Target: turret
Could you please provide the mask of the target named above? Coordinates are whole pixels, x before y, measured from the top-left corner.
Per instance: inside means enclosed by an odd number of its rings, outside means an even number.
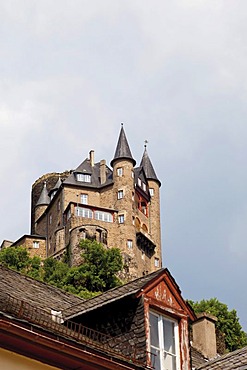
[[[50,198],[48,194],[48,191],[46,185],[46,181],[44,181],[42,190],[38,200],[35,206],[35,223],[41,216],[44,213],[48,206],[50,202]]]

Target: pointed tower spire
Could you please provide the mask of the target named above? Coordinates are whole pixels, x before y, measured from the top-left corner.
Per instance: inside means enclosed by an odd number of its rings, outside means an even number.
[[[50,197],[53,193],[53,197],[54,195],[61,185],[62,183],[60,175],[59,175],[58,179],[54,187],[50,190],[49,195]]]
[[[111,162],[111,166],[113,167],[113,163],[118,159],[128,159],[132,161],[134,167],[136,163],[136,162],[133,158],[131,153],[127,139],[124,131],[123,124],[122,122],[121,124],[121,128],[119,137],[115,153],[114,157]]]
[[[50,199],[48,193],[46,185],[46,181],[44,181],[43,188],[41,192],[40,196],[36,204],[36,206],[44,205],[48,205],[50,203]]]
[[[152,180],[158,182],[159,186],[161,186],[161,183],[158,178],[156,174],[150,159],[147,152],[147,144],[148,142],[149,141],[145,140],[144,145],[144,151],[142,159],[140,165],[143,169],[148,180]]]

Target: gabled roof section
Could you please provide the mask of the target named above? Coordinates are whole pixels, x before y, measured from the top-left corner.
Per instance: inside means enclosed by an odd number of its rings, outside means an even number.
[[[63,184],[66,185],[71,185],[87,187],[92,188],[101,188],[106,186],[112,183],[113,182],[112,177],[112,170],[107,166],[105,166],[106,174],[106,181],[102,184],[101,185],[100,176],[100,162],[96,163],[92,166],[89,159],[87,157],[76,169],[72,171],[68,178],[64,180]],[[89,182],[82,182],[77,180],[77,174],[86,174],[91,176],[91,181]]]
[[[156,174],[150,159],[148,153],[147,154],[146,143],[145,146],[143,156],[141,161],[140,166],[143,167],[145,173],[148,180],[152,180],[158,182],[159,186],[161,186],[161,183],[158,178]]]
[[[50,190],[49,195],[54,192],[58,190],[60,187],[62,183],[60,175],[59,175],[58,179],[54,187]]]
[[[7,268],[0,265],[0,296],[2,297],[7,294],[16,299],[25,301],[34,306],[44,310],[48,312],[52,309],[59,311],[83,302],[84,300],[72,294],[70,294],[51,285],[38,281]]]
[[[63,313],[66,320],[67,320],[103,306],[123,298],[127,296],[134,295],[141,291],[150,281],[154,281],[158,276],[162,276],[165,270],[161,269],[150,274],[140,278],[134,280],[124,285],[108,290],[108,291],[88,300],[83,303],[73,307],[71,307]]]
[[[209,361],[205,364],[197,367],[196,370],[246,370],[247,368],[247,346],[241,349],[233,351],[214,360]]]
[[[132,161],[134,167],[136,163],[136,162],[133,158],[131,153],[129,145],[126,137],[125,132],[123,128],[123,124],[122,124],[118,141],[114,157],[111,162],[111,166],[113,167],[114,161],[116,161],[118,159],[127,159]]]
[[[42,190],[39,198],[36,204],[36,206],[45,205],[49,205],[50,201],[49,194],[48,196],[48,191],[46,185],[46,180],[43,185],[43,189]]]

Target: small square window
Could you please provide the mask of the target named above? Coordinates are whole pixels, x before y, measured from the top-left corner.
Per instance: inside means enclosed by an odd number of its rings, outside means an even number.
[[[120,178],[123,174],[123,168],[121,167],[119,168],[117,168],[117,176],[120,176]]]
[[[128,238],[127,243],[128,249],[132,249],[133,247],[133,241],[129,239]]]
[[[150,196],[154,196],[154,189],[153,188],[149,188],[149,190]]]
[[[84,204],[88,204],[88,194],[81,194],[81,203]]]
[[[122,199],[123,197],[123,190],[119,190],[117,194],[117,199]]]
[[[120,224],[124,223],[124,215],[122,214],[118,216],[118,220]]]
[[[160,267],[160,265],[159,258],[156,258],[155,256],[154,263],[155,267]]]
[[[33,248],[38,249],[39,247],[39,241],[33,241]]]

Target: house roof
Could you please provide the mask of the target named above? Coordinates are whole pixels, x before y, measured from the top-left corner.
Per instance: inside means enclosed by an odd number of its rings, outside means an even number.
[[[207,362],[206,364],[196,367],[196,370],[246,370],[247,368],[247,346],[243,348],[235,351],[234,351],[222,356],[215,359]]]
[[[113,166],[114,161],[118,159],[130,159],[133,163],[134,166],[136,163],[137,162],[133,159],[129,145],[126,137],[125,132],[123,128],[123,123],[122,125],[118,141],[114,156],[114,157],[111,162],[111,166]]]
[[[146,285],[164,272],[165,269],[161,269],[157,271],[143,277],[134,280],[128,283],[118,287],[109,290],[99,295],[68,309],[63,312],[65,319],[70,319],[74,317],[92,310],[96,309],[114,301],[121,299],[127,296],[133,295],[137,293]]]
[[[156,174],[150,159],[148,153],[147,154],[146,144],[145,147],[142,159],[140,165],[142,167],[143,167],[146,177],[149,180],[153,180],[158,182],[160,187],[161,185],[161,183],[158,178]]]
[[[90,161],[87,157],[68,177],[68,178],[64,180],[63,184],[68,185],[73,185],[86,187],[93,188],[101,188],[112,183],[113,182],[112,177],[112,173],[111,169],[107,166],[106,167],[106,182],[103,183],[105,184],[101,184],[100,179],[100,162],[96,163],[92,166],[90,163]],[[77,173],[87,174],[91,175],[91,182],[83,182],[77,181],[76,176]]]
[[[49,312],[52,308],[58,311],[63,310],[79,303],[82,303],[84,300],[72,294],[66,292],[60,289],[53,286],[33,279],[10,269],[4,267],[0,265],[0,292],[1,296],[7,294],[17,299],[29,302],[32,305],[42,309]]]

